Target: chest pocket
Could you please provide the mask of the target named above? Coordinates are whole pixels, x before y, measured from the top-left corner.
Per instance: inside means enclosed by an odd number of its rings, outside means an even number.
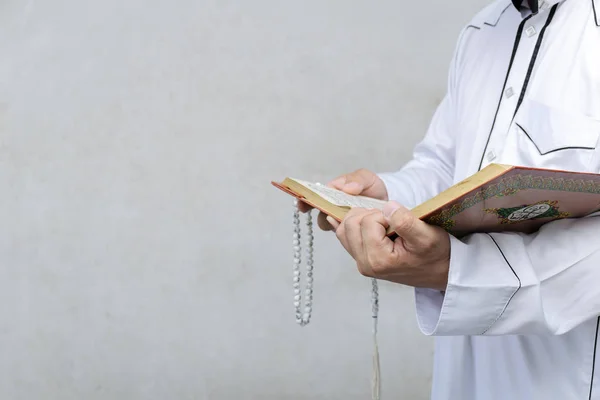
[[[511,163],[525,166],[586,172],[599,172],[598,151],[598,141],[600,137],[600,121],[584,115],[570,113],[526,98],[522,104],[513,122],[513,128],[507,144],[514,146],[508,158],[514,158]]]

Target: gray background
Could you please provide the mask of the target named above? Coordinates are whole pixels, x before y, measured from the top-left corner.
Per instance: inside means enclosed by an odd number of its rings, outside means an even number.
[[[363,166],[378,171],[397,169],[407,160],[415,143],[423,136],[432,112],[444,94],[448,64],[460,28],[485,2],[481,0],[447,1],[297,1],[265,0],[244,1],[2,0],[0,10],[0,399],[370,399],[371,358],[370,281],[360,276],[332,235],[316,233],[314,318],[304,329],[294,323],[291,280],[291,198],[271,187],[269,182],[289,175],[320,182]],[[380,336],[384,399],[426,399],[430,391],[432,341],[419,333],[414,315],[412,292],[407,288],[382,283]]]

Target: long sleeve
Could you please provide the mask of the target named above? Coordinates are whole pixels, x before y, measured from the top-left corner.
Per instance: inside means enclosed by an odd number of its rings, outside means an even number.
[[[536,233],[528,235],[517,233],[472,234],[460,240],[452,237],[449,279],[445,293],[429,289],[416,289],[417,314],[421,330],[428,335],[485,335],[534,334],[561,335],[585,321],[600,315],[600,241],[594,239],[600,230],[600,219],[596,215],[585,218],[558,220],[545,225]]]
[[[421,331],[428,335],[558,335],[568,332],[582,323],[600,315],[600,240],[595,239],[600,231],[600,218],[596,215],[585,218],[559,220],[546,224],[535,234],[507,233],[476,233],[460,239],[451,236],[451,254],[448,284],[444,292],[421,288],[415,289],[417,315]],[[453,184],[456,165],[456,130],[457,88],[460,72],[461,41],[459,41],[450,69],[447,94],[436,111],[425,138],[416,147],[412,159],[400,171],[380,175],[386,186],[390,199],[395,200],[410,208],[436,195]]]
[[[411,208],[435,196],[452,185],[455,165],[456,133],[455,124],[456,90],[462,43],[462,34],[450,64],[446,94],[434,113],[432,120],[424,138],[416,146],[411,160],[398,171],[377,174],[383,181],[387,189],[389,199],[397,201],[407,207]]]
[[[452,101],[448,93],[442,101],[435,113],[431,124],[425,137],[416,147],[412,159],[403,168],[396,172],[378,174],[385,184],[389,199],[397,201],[409,208],[413,207],[445,190],[453,184],[454,160],[455,162],[454,141],[451,133],[452,119]]]

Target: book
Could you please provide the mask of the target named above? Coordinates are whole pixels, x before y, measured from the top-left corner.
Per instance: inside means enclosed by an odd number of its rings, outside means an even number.
[[[441,227],[454,236],[459,237],[472,233],[511,231],[527,233],[534,233],[544,224],[558,219],[583,217],[600,211],[600,174],[497,164],[490,164],[485,168],[411,209],[412,214],[427,223]],[[347,212],[354,207],[382,209],[386,202],[361,196],[354,196],[323,185],[287,177],[281,182],[270,182],[276,187],[341,222]],[[387,232],[389,236],[394,236],[395,232],[390,228]]]

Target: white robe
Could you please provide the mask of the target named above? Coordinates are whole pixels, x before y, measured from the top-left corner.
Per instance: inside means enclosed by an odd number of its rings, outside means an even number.
[[[600,310],[600,218],[591,216],[577,220],[566,219],[547,224],[537,233],[531,235],[512,233],[474,234],[460,240],[452,238],[449,280],[446,292],[423,289],[415,289],[419,325],[424,334],[436,336],[432,400],[541,400],[600,399],[600,357],[596,351]],[[518,11],[509,0],[501,0],[493,3],[477,15],[462,31],[450,69],[447,94],[438,108],[424,140],[416,147],[413,159],[398,172],[380,174],[391,198],[411,207],[433,196],[492,162],[599,173],[600,166],[600,0],[545,1],[537,15],[530,15],[528,10]]]

